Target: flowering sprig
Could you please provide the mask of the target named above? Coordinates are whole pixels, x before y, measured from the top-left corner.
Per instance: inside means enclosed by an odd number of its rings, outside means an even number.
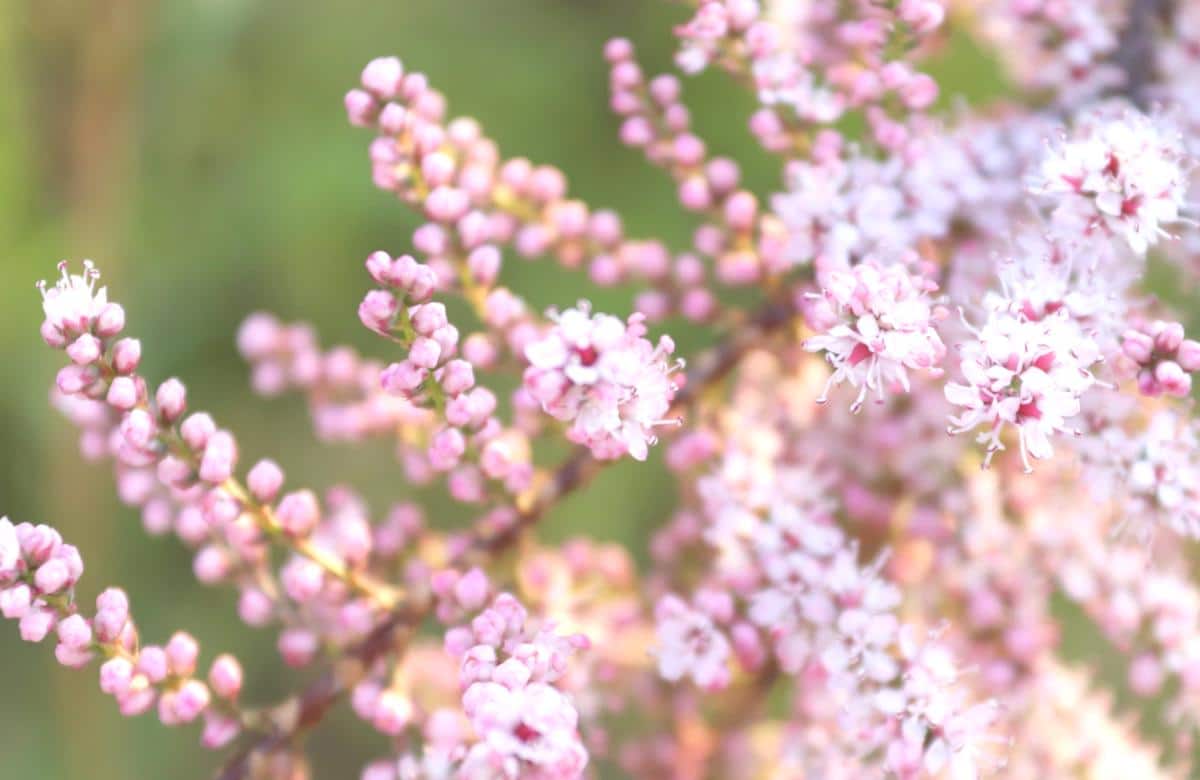
[[[21,639],[38,643],[53,633],[58,637],[54,655],[62,665],[79,669],[100,658],[100,689],[114,697],[123,716],[136,716],[157,706],[158,718],[167,727],[190,723],[202,717],[205,723],[203,743],[214,750],[228,744],[243,728],[237,702],[243,680],[242,668],[234,657],[225,654],[213,660],[207,684],[196,676],[199,647],[192,635],[179,631],[163,646],[142,644],[125,593],[118,588],[105,589],[97,598],[94,618],[85,617],[75,599],[75,586],[84,571],[80,553],[48,525],[12,524],[7,517],[0,519],[0,613],[10,620],[19,620]]]

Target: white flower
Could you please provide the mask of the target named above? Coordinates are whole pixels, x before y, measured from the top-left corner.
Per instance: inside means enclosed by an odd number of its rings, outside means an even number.
[[[99,275],[91,261],[84,261],[84,272],[78,275],[69,275],[65,261],[59,265],[61,276],[53,288],[46,289],[43,284],[43,308],[46,320],[55,330],[67,334],[79,334],[88,330],[91,324],[108,305],[106,288],[102,287],[97,290],[96,285]]]

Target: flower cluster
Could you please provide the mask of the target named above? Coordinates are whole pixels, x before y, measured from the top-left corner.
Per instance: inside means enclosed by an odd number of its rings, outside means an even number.
[[[927,295],[936,285],[913,275],[901,265],[883,266],[867,261],[846,272],[834,272],[828,275],[820,304],[809,311],[809,320],[820,326],[821,334],[805,341],[805,350],[825,353],[834,370],[829,382],[836,385],[846,381],[860,390],[852,408],[860,408],[870,390],[882,398],[885,389],[902,388],[906,393],[910,388],[907,369],[923,369],[936,372],[946,350],[933,325],[936,315]]]
[[[203,716],[205,724],[203,742],[208,748],[220,748],[238,736],[242,728],[237,702],[243,679],[242,668],[234,657],[224,654],[213,661],[207,684],[196,677],[199,645],[187,632],[176,632],[164,646],[142,644],[125,593],[117,588],[106,589],[97,597],[95,617],[87,618],[75,602],[75,586],[83,572],[83,563],[76,548],[63,542],[58,532],[47,525],[12,524],[7,517],[0,519],[0,611],[7,619],[19,621],[21,638],[29,642],[40,642],[52,633],[58,637],[54,655],[63,666],[80,669],[98,658],[103,659],[99,672],[100,689],[114,697],[123,716],[135,716],[157,707],[158,718],[167,727],[190,723]]]
[[[1165,227],[1178,223],[1184,208],[1188,182],[1183,138],[1167,117],[1145,115],[1122,106],[1105,104],[1078,114],[1069,133],[1044,158],[1031,184],[1034,190],[1056,200],[1053,218],[1057,228],[1067,232],[1107,231],[1123,239],[1135,253],[1143,254],[1162,237],[1169,237]]]
[[[554,324],[544,335],[526,345],[525,356],[529,363],[524,375],[524,386],[550,416],[569,423],[568,438],[589,448],[598,458],[611,459],[627,453],[638,460],[645,460],[649,446],[655,442],[654,428],[665,424],[676,389],[671,375],[682,366],[669,360],[675,346],[669,337],[662,337],[656,345],[646,339],[642,316],[634,314],[625,322],[611,315],[593,314],[585,304],[553,315]]]
[[[228,780],[309,778],[302,738],[343,700],[387,746],[362,780],[721,777],[942,778],[1178,777],[1189,773],[1200,719],[1200,591],[1192,574],[1200,525],[1200,430],[1188,402],[1200,355],[1179,314],[1146,281],[1160,252],[1187,283],[1200,271],[1200,231],[1188,217],[1200,144],[1194,85],[1200,74],[1200,14],[1192,4],[1046,0],[697,0],[676,33],[682,73],[720,69],[753,94],[745,124],[766,153],[753,161],[700,137],[678,74],[647,75],[626,38],[603,47],[617,138],[670,178],[678,204],[696,224],[689,241],[628,236],[619,214],[572,197],[558,168],[506,156],[473,118],[449,118],[446,97],[393,56],[370,60],[344,101],[349,121],[374,133],[368,154],[373,181],[416,215],[407,253],[372,252],[357,313],[374,346],[323,348],[313,325],[250,312],[236,336],[256,393],[303,395],[318,440],[347,447],[382,439],[393,447],[401,480],[458,502],[436,516],[409,498],[376,515],[351,485],[290,485],[276,459],[244,462],[239,438],[192,404],[182,380],[151,381],[142,371],[142,342],[125,335],[126,309],[110,299],[92,262],[42,288],[42,340],[64,355],[51,401],[79,430],[82,456],[112,465],[117,493],[155,536],[173,532],[190,551],[198,580],[231,588],[243,623],[273,629],[281,664],[312,669],[284,700],[246,708],[241,665],[220,655],[201,679],[198,641],[181,631],[161,646],[142,644],[124,592],[109,588],[86,615],[75,598],[82,556],[50,528],[0,520],[0,611],[28,641],[57,637],[57,659],[72,668],[99,661],[101,686],[127,715],[155,708],[167,726],[203,719],[206,746],[242,742],[219,773]],[[553,546],[537,536],[611,461],[663,497],[634,509],[648,549],[576,538]],[[938,61],[948,12],[1008,65],[1015,94],[982,108],[939,109]],[[564,280],[629,292],[634,310],[603,314],[587,301],[543,313],[506,285],[511,257],[583,271]],[[1128,690],[1166,720],[1147,729],[1117,711],[1090,674],[1063,662],[1068,651],[1122,664]],[[699,348],[685,366],[662,323]],[[765,159],[777,164],[775,183],[746,175]],[[849,403],[823,403],[844,383],[855,391]]]
[[[1080,330],[1063,309],[1040,319],[1031,319],[1007,307],[990,312],[988,320],[973,334],[974,338],[960,346],[960,369],[964,382],[949,382],[944,389],[948,402],[962,409],[952,420],[952,433],[968,432],[984,426],[978,440],[986,445],[988,457],[1005,447],[1000,437],[1006,425],[1016,426],[1022,462],[1027,471],[1032,469],[1029,459],[1046,459],[1053,454],[1051,435],[1073,431],[1069,422],[1081,411],[1080,397],[1097,382],[1090,369],[1100,358],[1095,342]]]
[[[463,708],[479,740],[468,749],[458,774],[465,778],[576,778],[582,774],[589,757],[578,736],[578,713],[568,697],[554,685],[566,673],[569,655],[588,646],[583,635],[557,636],[546,626],[536,630],[529,626],[527,612],[510,594],[502,594],[471,622],[470,629],[453,630],[446,637],[448,652],[459,658]]]

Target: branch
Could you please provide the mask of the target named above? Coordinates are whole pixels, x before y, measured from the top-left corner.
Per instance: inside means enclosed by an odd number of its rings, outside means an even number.
[[[293,743],[299,736],[315,727],[343,694],[361,680],[374,664],[403,642],[398,632],[402,627],[419,622],[421,615],[397,609],[389,618],[374,629],[366,639],[329,667],[297,695],[274,707],[263,716],[270,726],[234,755],[216,775],[217,780],[246,780],[252,776],[257,757],[267,756]]]
[[[1169,26],[1175,10],[1175,0],[1133,0],[1126,25],[1119,36],[1117,48],[1113,58],[1114,62],[1124,73],[1125,81],[1120,91],[1143,111],[1148,107],[1147,89],[1154,79],[1156,62],[1155,51],[1155,33],[1158,25]]]
[[[304,732],[315,727],[338,699],[364,676],[374,664],[402,643],[401,634],[420,623],[432,610],[434,600],[427,594],[406,596],[399,607],[361,643],[331,665],[299,694],[271,710],[268,719],[272,726],[235,755],[217,775],[217,780],[249,780],[257,756],[267,755],[290,744]],[[725,378],[749,352],[792,321],[794,310],[788,303],[772,302],[760,309],[748,322],[737,328],[724,340],[695,359],[674,399],[673,409],[679,413],[693,406],[705,390]],[[598,461],[586,448],[578,447],[558,467],[537,492],[519,502],[517,521],[489,537],[478,533],[458,559],[494,554],[514,543],[526,529],[533,527],[550,509],[565,497],[586,485],[609,461]]]

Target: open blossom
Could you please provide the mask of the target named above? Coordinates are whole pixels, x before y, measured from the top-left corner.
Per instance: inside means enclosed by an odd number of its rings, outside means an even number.
[[[677,596],[667,595],[660,600],[655,608],[658,642],[656,652],[659,672],[665,680],[675,682],[689,676],[699,687],[711,690],[726,687],[730,678],[729,662],[731,655],[730,642],[708,614],[688,605]]]
[[[880,266],[872,262],[865,262],[847,271],[829,273],[823,292],[830,311],[821,313],[812,319],[835,316],[834,324],[805,342],[805,349],[815,352],[823,351],[835,370],[827,386],[847,382],[860,390],[851,408],[860,408],[868,393],[873,390],[881,400],[885,389],[909,391],[908,369],[924,369],[940,375],[938,366],[945,354],[945,347],[933,325],[938,316],[927,294],[937,286],[912,274],[901,265]]]
[[[42,335],[70,341],[98,327],[107,330],[119,330],[124,317],[119,307],[108,303],[106,288],[97,286],[99,273],[90,261],[84,261],[82,274],[70,274],[66,262],[58,264],[61,276],[53,288],[41,285],[45,318]]]
[[[944,390],[947,401],[963,410],[951,419],[951,433],[963,433],[985,426],[978,439],[987,446],[986,465],[996,451],[1005,449],[1000,437],[1006,425],[1017,426],[1022,461],[1027,471],[1033,470],[1028,458],[1043,459],[1052,456],[1051,435],[1073,431],[1069,421],[1080,412],[1080,397],[1097,382],[1090,369],[1100,358],[1096,343],[1080,330],[1064,308],[1039,319],[1031,319],[1006,307],[993,309],[984,325],[960,349],[960,369],[964,382],[948,382]]]
[[[657,441],[652,429],[665,423],[676,388],[670,376],[681,364],[670,359],[675,343],[663,335],[656,346],[645,338],[644,316],[634,313],[626,322],[607,314],[592,314],[586,303],[553,316],[556,323],[547,333],[524,348],[529,365],[524,376],[525,387],[551,417],[571,423],[568,438],[589,447],[598,458],[613,459],[627,453],[638,460],[645,460],[649,446]]]
[[[1170,237],[1165,227],[1179,223],[1186,204],[1189,167],[1181,134],[1165,116],[1147,116],[1125,105],[1107,104],[1078,115],[1068,136],[1049,147],[1031,186],[1033,191],[1055,199],[1054,222],[1060,230],[1084,233],[1100,228],[1120,237],[1137,253],[1143,254],[1162,237]]]

